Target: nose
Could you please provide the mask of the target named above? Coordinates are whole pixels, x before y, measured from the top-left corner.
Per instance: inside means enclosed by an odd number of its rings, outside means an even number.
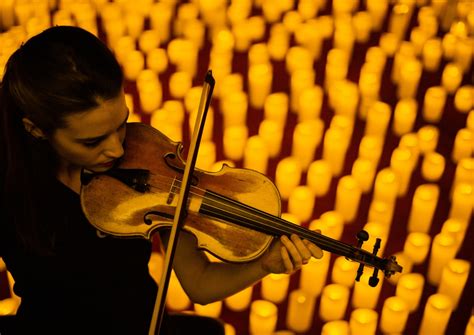
[[[110,158],[115,159],[122,157],[124,153],[124,151],[121,138],[119,134],[115,133],[110,136],[106,141],[105,146],[104,155]]]

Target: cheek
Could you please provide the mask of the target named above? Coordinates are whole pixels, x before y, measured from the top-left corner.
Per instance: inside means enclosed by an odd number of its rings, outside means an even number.
[[[71,163],[75,165],[86,166],[90,164],[94,164],[96,162],[98,155],[94,149],[89,149],[77,144],[57,144],[52,146],[60,158],[61,158],[67,162]]]

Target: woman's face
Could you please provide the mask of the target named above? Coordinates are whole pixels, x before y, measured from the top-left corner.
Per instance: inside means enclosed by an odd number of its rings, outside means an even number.
[[[124,152],[122,144],[125,138],[126,126],[129,111],[125,103],[125,97],[123,91],[118,97],[101,102],[99,106],[81,113],[76,113],[66,117],[66,127],[57,129],[50,138],[50,144],[56,152],[60,159],[60,168],[72,169],[79,168],[84,168],[96,172],[102,172],[112,167],[114,161],[122,156]]]

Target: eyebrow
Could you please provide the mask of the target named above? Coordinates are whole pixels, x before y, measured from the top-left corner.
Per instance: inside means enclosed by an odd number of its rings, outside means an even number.
[[[92,141],[101,140],[107,137],[108,135],[109,134],[105,134],[100,136],[94,137],[83,138],[75,139],[80,142],[85,142]],[[130,111],[127,107],[127,115],[125,119],[120,125],[118,128],[120,128],[126,124],[130,114]]]

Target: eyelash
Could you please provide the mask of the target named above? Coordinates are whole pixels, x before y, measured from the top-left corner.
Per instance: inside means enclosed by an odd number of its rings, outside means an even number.
[[[98,141],[90,142],[86,142],[82,144],[85,145],[85,146],[91,148],[96,147],[103,141],[101,140],[96,140]],[[126,125],[126,123],[122,124],[119,128],[119,129],[123,129]]]

